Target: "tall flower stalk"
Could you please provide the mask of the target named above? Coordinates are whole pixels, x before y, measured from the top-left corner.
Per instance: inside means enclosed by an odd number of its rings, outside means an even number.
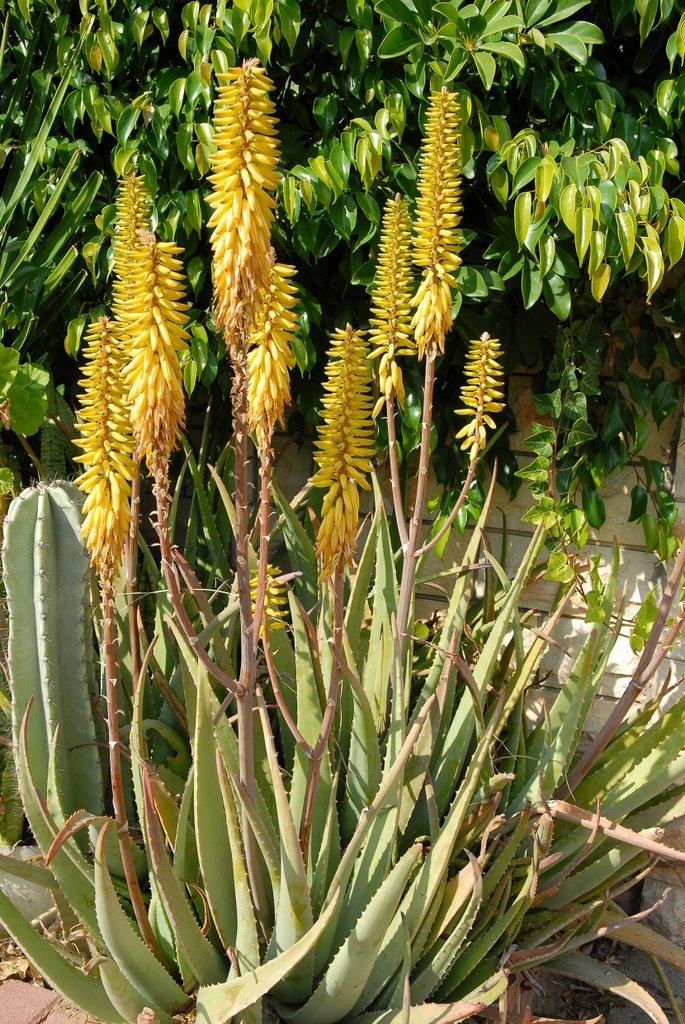
[[[131,173],[121,178],[117,191],[116,206],[117,213],[113,237],[113,287],[112,310],[115,325],[123,351],[129,352],[130,340],[127,333],[126,312],[132,293],[132,280],[136,267],[136,258],[141,246],[140,232],[150,230],[149,198],[142,176]],[[127,602],[133,679],[137,681],[140,677],[141,659],[138,617],[139,605],[137,582],[137,561],[140,500],[140,461],[134,454],[133,461],[134,470],[131,485],[131,511],[130,526],[124,556],[127,592]]]
[[[262,293],[250,337],[250,347],[247,359],[248,386],[247,399],[247,418],[249,427],[256,436],[259,455],[260,495],[258,516],[259,526],[259,547],[258,580],[253,617],[258,630],[267,597],[267,571],[269,552],[271,489],[273,460],[272,445],[273,433],[277,423],[282,422],[285,409],[290,400],[290,373],[295,363],[292,347],[292,341],[298,329],[298,318],[294,311],[298,293],[292,282],[295,272],[293,267],[278,263],[273,248],[269,254],[269,275],[268,286]]]
[[[126,412],[126,401],[123,372],[126,355],[111,321],[103,316],[88,329],[78,421],[77,446],[83,450],[76,460],[84,464],[84,471],[75,482],[85,492],[83,535],[100,583],[107,711],[108,749],[112,798],[121,858],[133,908],[141,933],[151,949],[158,953],[158,946],[149,923],[133,860],[123,783],[118,715],[119,708],[118,647],[115,608],[115,577],[120,566],[129,529],[131,481],[134,474],[132,432]]]
[[[359,491],[371,489],[368,480],[374,447],[369,365],[363,334],[348,325],[345,330],[337,329],[332,336],[326,369],[321,414],[322,422],[316,444],[315,460],[319,467],[309,483],[325,490],[316,548],[320,563],[319,583],[332,578],[333,605],[332,664],[326,703],[319,736],[309,757],[308,772],[300,830],[300,845],[306,858],[316,790],[323,755],[328,743],[337,707],[343,663],[343,571],[353,560],[359,517]]]
[[[377,268],[372,295],[370,343],[372,348],[370,359],[381,356],[378,369],[380,393],[373,412],[374,419],[385,405],[386,410],[390,469],[394,510],[402,546],[407,547],[408,539],[400,487],[395,420],[395,399],[404,407],[405,398],[402,372],[397,360],[398,356],[413,356],[417,353],[411,327],[411,294],[412,280],[411,257],[411,226],[408,203],[398,195],[386,203],[381,230]]]
[[[249,797],[254,796],[254,760],[253,715],[256,674],[256,640],[250,589],[248,550],[248,468],[249,464],[248,381],[248,346],[259,306],[270,287],[271,248],[270,235],[275,205],[274,195],[279,183],[275,109],[269,94],[274,85],[254,58],[221,75],[214,116],[216,150],[212,160],[210,204],[213,210],[209,223],[212,233],[215,323],[222,330],[232,366],[233,377],[232,396],[235,450],[236,570],[241,620],[241,651],[237,706],[240,779]],[[259,866],[259,854],[247,815],[242,814],[248,871],[254,888],[258,914],[263,923],[269,919]]]
[[[420,556],[435,547],[450,529],[465,500],[476,473],[479,458],[486,445],[487,428],[496,428],[492,416],[504,409],[503,372],[500,362],[502,351],[498,339],[493,339],[485,331],[479,339],[471,341],[464,369],[466,381],[459,395],[464,407],[456,410],[456,414],[468,416],[470,421],[455,435],[455,440],[461,441],[461,450],[469,452],[469,462],[465,479],[460,493],[449,515],[436,534],[416,554]]]
[[[416,221],[414,233],[414,263],[422,269],[422,280],[411,302],[415,308],[412,325],[419,358],[426,358],[419,465],[415,500],[405,552],[396,625],[396,642],[400,655],[398,663],[403,664],[419,546],[419,538],[426,501],[430,458],[430,442],[436,357],[444,351],[445,336],[451,325],[452,289],[456,284],[454,273],[461,261],[459,255],[461,239],[458,229],[461,207],[459,195],[460,185],[459,118],[456,94],[443,88],[431,96],[426,119],[425,138],[420,159]]]

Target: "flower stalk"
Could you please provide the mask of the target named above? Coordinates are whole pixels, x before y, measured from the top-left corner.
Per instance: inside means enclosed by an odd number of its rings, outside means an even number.
[[[370,344],[372,348],[370,359],[380,356],[378,372],[381,393],[373,410],[374,419],[385,404],[386,410],[390,474],[394,511],[403,550],[408,546],[408,537],[401,494],[395,421],[395,398],[404,407],[405,396],[401,369],[397,362],[397,356],[414,356],[416,352],[411,326],[411,226],[408,203],[398,195],[386,203],[381,230],[377,270],[372,295]]]
[[[132,458],[133,439],[126,415],[122,373],[125,355],[110,321],[102,316],[88,331],[79,415],[79,438],[75,441],[84,453],[76,458],[85,465],[85,470],[75,481],[86,494],[82,532],[100,581],[102,616],[102,644],[104,656],[110,784],[121,859],[134,913],[143,938],[156,955],[162,958],[148,919],[133,860],[122,777],[119,724],[118,651],[114,591],[114,579],[121,562],[130,522],[130,482],[134,473]]]
[[[454,273],[460,264],[461,237],[458,231],[461,210],[460,193],[459,117],[456,95],[443,88],[431,96],[426,121],[425,140],[420,159],[416,223],[414,235],[414,263],[423,269],[422,280],[412,302],[415,309],[412,324],[419,360],[426,356],[420,450],[416,493],[403,565],[395,637],[400,653],[398,663],[403,666],[407,642],[407,632],[413,597],[421,527],[426,503],[430,457],[430,443],[436,357],[444,351],[445,336],[452,323],[452,288],[456,286]]]

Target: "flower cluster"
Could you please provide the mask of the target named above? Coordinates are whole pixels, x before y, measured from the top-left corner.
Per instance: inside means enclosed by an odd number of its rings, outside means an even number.
[[[498,340],[490,338],[489,334],[483,333],[479,339],[471,342],[464,370],[467,383],[461,388],[460,397],[465,407],[455,410],[456,414],[470,417],[469,423],[456,434],[456,439],[462,441],[460,449],[469,451],[470,461],[475,461],[486,442],[486,425],[494,430],[495,424],[490,414],[501,412],[504,407],[503,396],[503,371],[499,361],[502,351]]]
[[[421,153],[414,246],[414,263],[423,269],[422,280],[411,304],[416,307],[412,322],[419,358],[433,358],[444,351],[444,338],[451,325],[452,288],[456,285],[454,274],[461,262],[459,255],[461,240],[458,230],[461,209],[460,190],[459,118],[456,94],[443,89],[431,96],[427,117],[424,146]]]
[[[131,280],[132,292],[124,320],[130,344],[130,359],[125,370],[130,414],[138,458],[145,457],[150,465],[154,458],[165,464],[178,442],[184,421],[184,399],[178,353],[187,347],[187,304],[184,300],[184,275],[178,255],[181,251],[174,243],[157,241],[151,232],[141,232],[139,253]]]
[[[270,236],[275,204],[273,196],[279,182],[275,108],[268,94],[274,86],[256,60],[248,60],[239,68],[232,69],[219,76],[221,82],[215,111],[216,135],[216,151],[212,159],[213,172],[210,177],[213,187],[209,200],[213,212],[209,220],[214,257],[215,319],[218,328],[223,329],[228,350],[247,341],[241,334],[242,325],[252,322],[259,294],[268,289]]]
[[[297,301],[297,291],[291,281],[296,271],[293,267],[275,262],[275,252],[271,250],[269,264],[269,287],[262,295],[250,337],[250,350],[248,354],[248,425],[257,435],[261,447],[269,445],[276,423],[282,421],[285,408],[290,400],[290,372],[295,362],[291,346],[298,327],[298,319],[293,309]]]
[[[345,330],[338,329],[333,333],[327,364],[321,415],[323,421],[316,444],[315,458],[319,468],[311,480],[313,486],[328,489],[323,502],[321,522],[317,538],[317,552],[321,559],[320,580],[326,579],[352,560],[359,513],[359,488],[369,489],[367,476],[371,468],[370,459],[373,454],[373,428],[369,367],[363,335],[348,325]]]
[[[283,628],[288,607],[287,584],[281,580],[281,571],[268,564],[266,572],[266,586],[262,620],[259,629],[259,637],[263,635],[265,626],[269,629]],[[250,581],[250,587],[253,615],[254,615],[258,586],[258,572],[253,572]]]
[[[102,317],[88,327],[83,375],[79,383],[84,389],[80,404],[78,426],[79,436],[74,443],[83,451],[76,459],[86,467],[75,482],[86,495],[83,508],[84,520],[82,531],[93,564],[103,580],[110,578],[120,563],[130,520],[130,484],[133,474],[131,426],[127,415],[123,371],[125,358],[109,319]]]
[[[404,405],[404,389],[401,370],[396,361],[397,357],[414,355],[416,350],[411,330],[411,225],[407,201],[398,195],[386,203],[383,217],[376,274],[372,294],[370,344],[372,348],[370,359],[380,356],[379,371],[380,396],[373,410],[373,418],[378,415],[386,399],[396,395],[400,405]]]
[[[131,174],[120,179],[116,202],[116,219],[113,238],[113,264],[114,276],[112,309],[117,327],[121,328],[132,293],[132,278],[135,272],[136,258],[140,248],[140,231],[150,231],[149,198],[142,177]]]

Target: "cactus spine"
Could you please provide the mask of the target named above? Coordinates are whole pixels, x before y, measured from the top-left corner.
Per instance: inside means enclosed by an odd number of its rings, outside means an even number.
[[[101,814],[103,805],[103,781],[92,706],[93,686],[90,680],[88,652],[92,643],[88,559],[81,538],[81,493],[70,483],[57,482],[26,489],[13,501],[4,524],[3,567],[9,622],[8,660],[12,703],[12,728],[14,745],[17,750],[20,726],[30,701],[27,738],[34,781],[43,793],[53,793],[53,814],[58,818],[80,808]],[[56,745],[57,792],[48,784],[50,744]]]

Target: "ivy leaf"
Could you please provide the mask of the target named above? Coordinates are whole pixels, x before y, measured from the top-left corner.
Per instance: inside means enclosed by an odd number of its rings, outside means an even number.
[[[527,447],[538,455],[548,459],[552,456],[553,450],[553,445],[556,438],[555,431],[551,428],[536,422],[531,423],[532,433],[524,442]]]
[[[568,557],[564,551],[555,551],[551,553],[543,578],[562,583],[570,583],[574,578],[574,572],[569,563]]]
[[[521,517],[523,521],[535,524],[541,523],[545,529],[550,529],[556,524],[558,517],[557,507],[554,499],[548,496],[545,496]]]
[[[561,390],[558,389],[553,392],[545,394],[532,396],[534,406],[537,412],[541,414],[550,413],[555,420],[561,416],[562,402]]]

